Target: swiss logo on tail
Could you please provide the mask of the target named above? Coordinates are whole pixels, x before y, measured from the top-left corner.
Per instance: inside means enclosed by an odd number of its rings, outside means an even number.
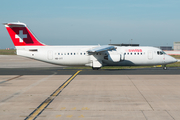
[[[5,26],[15,46],[44,46],[44,44],[40,43],[34,36],[27,27],[26,24],[22,23],[4,23]]]

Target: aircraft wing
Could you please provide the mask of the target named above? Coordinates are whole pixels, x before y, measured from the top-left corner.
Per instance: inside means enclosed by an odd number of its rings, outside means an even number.
[[[114,46],[111,46],[107,45],[105,46],[101,46],[88,50],[87,52],[93,53],[96,52],[101,52],[113,50],[118,49]]]

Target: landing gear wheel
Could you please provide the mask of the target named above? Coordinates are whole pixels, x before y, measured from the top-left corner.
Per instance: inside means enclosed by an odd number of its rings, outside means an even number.
[[[93,70],[98,70],[102,67],[92,67]]]
[[[167,70],[167,68],[165,64],[163,67],[164,70]]]

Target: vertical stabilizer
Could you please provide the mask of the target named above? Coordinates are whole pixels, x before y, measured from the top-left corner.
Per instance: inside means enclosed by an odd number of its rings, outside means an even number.
[[[43,44],[36,39],[35,37],[27,27],[26,24],[18,22],[16,23],[4,23],[5,26],[15,46],[44,46],[44,44]]]

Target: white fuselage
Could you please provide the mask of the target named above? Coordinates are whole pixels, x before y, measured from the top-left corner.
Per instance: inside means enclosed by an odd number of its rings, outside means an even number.
[[[127,46],[129,47],[120,46],[116,46],[117,48],[116,50],[108,51],[98,53],[91,53],[87,51],[89,50],[100,46],[24,46],[16,46],[17,51],[17,55],[19,55],[31,58],[50,63],[55,64],[68,66],[67,65],[73,66],[76,65],[90,66],[94,67],[109,66],[124,66],[145,65],[160,65],[169,64],[177,61],[177,60],[170,56],[161,52],[161,51],[163,51],[158,48],[152,47],[135,47]]]
[[[31,58],[50,63],[55,64],[68,66],[67,65],[75,66],[74,65],[90,66],[94,69],[98,69],[102,67],[103,66],[123,66],[144,65],[164,65],[178,61],[176,59],[168,55],[167,55],[161,50],[157,48],[153,47],[135,47],[127,46],[129,47],[119,46],[110,45],[98,46],[48,46],[38,41],[37,39],[28,28],[24,23],[17,22],[14,22],[10,23],[4,23],[5,26],[17,50],[17,55],[19,55]]]

